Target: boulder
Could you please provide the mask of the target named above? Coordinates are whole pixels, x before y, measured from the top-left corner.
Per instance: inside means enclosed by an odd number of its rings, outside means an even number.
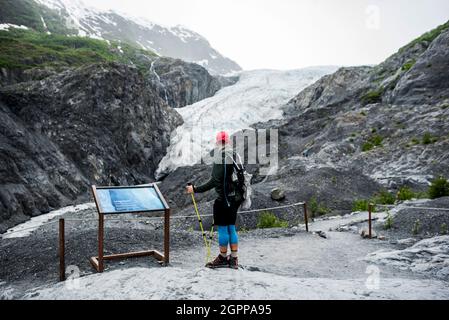
[[[284,190],[280,188],[276,188],[271,191],[271,198],[276,201],[281,201],[285,199],[286,198]]]

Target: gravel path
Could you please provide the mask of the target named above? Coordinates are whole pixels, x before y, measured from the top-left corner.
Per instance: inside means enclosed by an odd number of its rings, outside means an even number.
[[[308,299],[312,298],[335,299],[449,299],[448,282],[404,269],[368,262],[365,257],[380,250],[397,251],[400,247],[387,241],[362,239],[356,232],[328,231],[341,225],[362,222],[367,218],[365,213],[314,222],[310,225],[311,233],[306,233],[302,227],[289,229],[254,230],[240,233],[241,243],[240,259],[242,267],[239,271],[227,270],[212,271],[204,269],[205,253],[200,233],[192,231],[172,230],[171,247],[171,267],[161,268],[154,260],[146,258],[134,259],[118,262],[108,262],[106,273],[99,275],[94,273],[87,259],[96,252],[96,222],[80,222],[67,224],[67,265],[73,265],[80,269],[82,290],[69,290],[66,283],[57,285],[57,225],[53,224],[43,226],[24,238],[3,239],[0,243],[0,257],[2,264],[0,271],[0,298],[70,299],[74,298],[97,299],[105,298],[114,299],[142,298],[147,299],[186,299],[195,298],[204,299],[219,298],[210,287],[215,282],[225,283],[234,291],[220,298],[247,299]],[[151,248],[161,249],[162,239],[162,229],[160,223],[124,222],[109,221],[106,225],[106,253]],[[91,209],[70,213],[65,213],[63,217],[95,218],[95,212]],[[379,274],[378,287],[374,289],[366,285],[374,273]],[[95,290],[100,282],[106,288],[102,291]],[[326,239],[319,235],[317,231],[324,231]],[[153,285],[143,285],[150,281]]]

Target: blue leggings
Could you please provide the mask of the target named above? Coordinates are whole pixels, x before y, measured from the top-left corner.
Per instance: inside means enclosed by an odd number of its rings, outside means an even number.
[[[230,244],[231,245],[237,245],[238,243],[238,234],[237,234],[235,225],[230,225],[228,226],[218,226],[218,234],[219,246],[222,247],[226,247]]]

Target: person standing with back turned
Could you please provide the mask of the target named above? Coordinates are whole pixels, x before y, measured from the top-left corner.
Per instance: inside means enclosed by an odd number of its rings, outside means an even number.
[[[234,161],[235,159],[232,147],[230,145],[230,139],[228,133],[224,132],[217,133],[216,142],[216,147],[214,157],[214,162],[210,179],[205,184],[197,186],[193,185],[187,186],[187,193],[204,193],[214,188],[217,194],[217,198],[214,203],[213,210],[214,222],[218,229],[218,236],[220,253],[216,259],[206,265],[209,268],[216,268],[229,267],[234,269],[238,269],[238,237],[235,226],[239,204],[235,199],[235,193],[233,189],[232,176],[234,168]],[[228,256],[228,247],[229,245],[232,253]]]

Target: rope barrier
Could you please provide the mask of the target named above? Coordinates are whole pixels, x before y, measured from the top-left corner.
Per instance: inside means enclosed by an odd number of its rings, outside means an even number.
[[[443,211],[448,211],[449,213],[449,208],[429,207],[422,207],[402,205],[384,205],[376,204],[377,207],[404,209],[428,210]],[[303,202],[299,202],[293,204],[275,207],[260,209],[251,210],[238,212],[243,215],[262,212],[300,206],[306,204]],[[23,232],[30,230],[35,230],[40,227],[50,225],[57,223],[57,221],[52,221],[47,223],[41,224],[37,226],[25,228],[20,228],[16,230],[12,229],[1,235],[2,238],[11,235],[18,233]],[[135,221],[136,222],[146,222],[159,220],[164,217],[149,217],[147,218],[135,218],[119,219],[114,218],[106,219],[106,221],[129,222]],[[64,219],[69,222],[77,222],[98,221],[98,219],[94,218],[81,219],[71,218]],[[193,219],[199,217],[196,215],[186,215],[182,216],[172,216],[171,219]],[[202,215],[202,217],[213,217],[213,214],[205,214],[207,215]]]
[[[23,232],[30,230],[35,230],[40,227],[42,226],[51,225],[57,223],[57,221],[53,221],[48,223],[40,224],[40,225],[36,227],[35,225],[34,227],[22,228],[17,230],[11,229],[11,231],[8,231],[3,234],[0,235],[2,238],[6,236]]]
[[[282,209],[304,205],[304,202],[299,202],[293,204],[275,207],[268,208],[243,211],[239,212],[239,214],[250,214],[274,210]],[[141,222],[146,222],[159,220],[164,217],[149,217],[147,218],[134,218],[120,219],[116,218],[104,219],[107,221],[130,222],[132,221]],[[55,224],[59,221],[55,220],[47,223],[41,224],[37,226],[26,228],[16,230],[12,229],[14,231],[9,231],[0,236],[2,237],[26,231],[31,230],[35,230],[40,227]],[[75,219],[77,218],[65,218],[65,221],[70,222],[79,222],[98,221],[98,218]],[[170,217],[173,219],[188,219],[199,218],[195,215],[185,215],[183,216],[176,216]],[[206,215],[202,215],[202,217],[213,217],[213,214],[208,214]]]
[[[377,205],[377,204],[374,206],[381,207],[393,208],[402,209],[413,209],[430,210],[445,211],[449,211],[449,208],[428,207],[421,207],[402,205],[404,206],[398,205]]]
[[[269,208],[259,209],[247,211],[243,211],[237,213],[239,214],[248,214],[261,212],[275,210],[279,209],[283,209],[291,207],[295,207],[297,206],[304,205],[304,202],[301,202],[297,203],[289,205],[281,206]],[[196,216],[191,215],[188,215],[184,216],[175,216],[171,217],[174,219],[179,218],[177,219],[186,218],[196,218]],[[208,214],[206,215],[202,215],[202,217],[213,217],[213,214]]]

